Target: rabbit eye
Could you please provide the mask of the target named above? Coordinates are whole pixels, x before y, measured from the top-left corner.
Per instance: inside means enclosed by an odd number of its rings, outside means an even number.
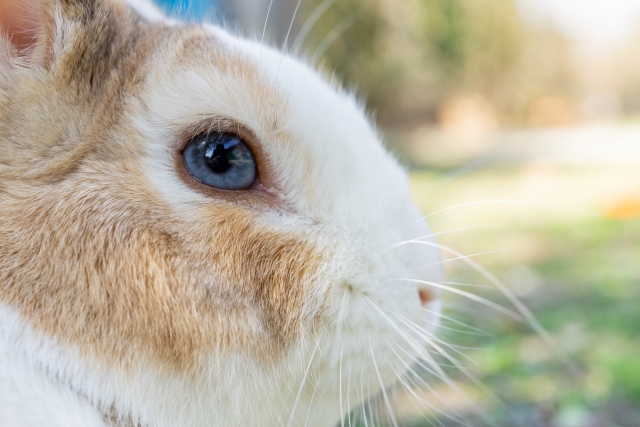
[[[185,167],[192,177],[203,184],[222,190],[241,190],[251,188],[257,179],[257,167],[253,153],[245,141],[237,135],[230,133],[212,133],[198,136],[189,142],[182,155]]]

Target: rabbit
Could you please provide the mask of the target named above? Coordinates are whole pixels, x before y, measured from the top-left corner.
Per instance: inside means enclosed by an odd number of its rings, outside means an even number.
[[[8,30],[0,34],[0,427],[101,427],[334,426],[358,404],[385,391],[423,352],[425,343],[416,330],[434,333],[442,300],[437,284],[441,279],[440,254],[422,214],[411,201],[407,173],[381,143],[381,137],[355,95],[290,53],[238,36],[220,26],[187,24],[165,17],[153,4],[139,0],[41,0],[36,36],[27,48],[13,45]]]

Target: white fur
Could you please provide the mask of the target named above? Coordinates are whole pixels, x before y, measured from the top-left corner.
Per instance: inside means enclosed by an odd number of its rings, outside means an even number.
[[[317,294],[328,294],[331,319],[322,329],[304,337],[274,369],[268,369],[240,354],[222,358],[214,354],[197,378],[184,378],[141,363],[131,377],[115,368],[101,373],[71,350],[63,352],[44,337],[36,337],[12,310],[0,305],[0,418],[0,426],[104,427],[101,410],[131,415],[133,421],[152,427],[308,426],[327,427],[335,424],[355,405],[391,383],[418,350],[407,346],[399,329],[407,331],[392,315],[397,312],[417,323],[422,323],[416,284],[391,279],[406,278],[440,281],[440,270],[436,265],[424,271],[420,266],[437,263],[440,257],[434,249],[410,244],[382,254],[383,249],[399,241],[426,235],[430,232],[410,200],[408,177],[381,145],[378,136],[353,96],[329,85],[309,67],[277,51],[235,37],[216,27],[209,27],[219,41],[258,67],[265,81],[287,102],[288,113],[278,118],[278,125],[294,136],[294,141],[280,141],[258,121],[253,100],[255,89],[207,67],[194,68],[176,76],[159,67],[149,81],[160,82],[145,89],[144,104],[131,106],[138,113],[131,118],[147,148],[145,167],[151,185],[173,206],[177,215],[197,220],[197,210],[211,201],[206,196],[190,189],[177,177],[172,161],[175,126],[203,116],[233,117],[253,130],[274,162],[282,201],[295,209],[263,218],[264,223],[304,232],[311,220],[323,230],[323,241],[337,252],[335,263],[327,268]],[[154,20],[161,19],[146,3],[135,2],[135,9]],[[402,346],[408,350],[402,361],[392,352]]]
[[[61,354],[54,346],[42,339],[38,339],[20,320],[17,314],[0,302],[0,426],[7,427],[104,427],[102,418],[93,406],[66,383],[57,379],[49,369],[61,366]]]

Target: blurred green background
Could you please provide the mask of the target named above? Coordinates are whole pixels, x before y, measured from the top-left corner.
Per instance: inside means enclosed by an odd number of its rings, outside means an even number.
[[[640,411],[640,119],[640,1],[623,0],[302,0],[296,13],[297,0],[276,0],[266,30],[267,39],[282,45],[292,22],[288,45],[356,89],[376,118],[388,145],[411,171],[414,199],[426,214],[435,213],[429,219],[441,243],[469,255],[499,278],[528,306],[556,343],[553,352],[531,328],[478,303],[451,293],[445,296],[445,314],[487,332],[482,335],[446,319],[439,335],[475,361],[457,358],[485,386],[478,386],[456,367],[445,367],[454,385],[431,379],[432,390],[417,388],[410,393],[399,387],[392,392],[393,410],[399,426],[454,426],[463,424],[438,414],[438,410],[467,420],[472,426],[583,427],[640,427]],[[479,274],[456,260],[445,263],[447,281],[467,285],[452,285],[508,307],[508,300]],[[224,3],[229,21],[260,37],[269,0],[231,0]],[[394,425],[383,404],[373,406],[366,421],[349,418],[346,425]],[[564,363],[559,353],[565,354],[571,363]]]

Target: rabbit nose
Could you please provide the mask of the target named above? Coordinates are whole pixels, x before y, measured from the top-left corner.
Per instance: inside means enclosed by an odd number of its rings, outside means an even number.
[[[421,304],[422,305],[424,306],[431,302],[435,297],[435,296],[432,290],[424,288],[418,288],[418,293]]]

